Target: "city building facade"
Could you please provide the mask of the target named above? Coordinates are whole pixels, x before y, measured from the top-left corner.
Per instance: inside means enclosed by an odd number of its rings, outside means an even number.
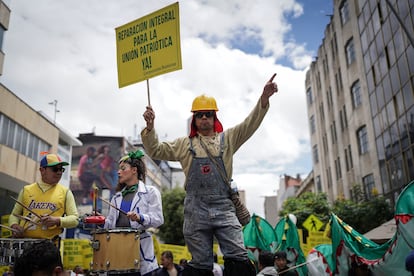
[[[279,218],[277,206],[277,196],[275,195],[271,195],[273,196],[264,196],[264,214],[266,221],[268,221],[272,226],[274,228],[279,220]]]
[[[283,204],[285,200],[291,197],[295,197],[297,192],[301,186],[302,180],[299,174],[295,177],[290,176],[285,174],[283,177],[280,177],[279,182],[279,188],[277,192],[276,213],[278,214],[283,208]]]
[[[3,45],[3,41],[5,32],[8,30],[10,17],[10,10],[8,6],[2,1],[0,0],[0,76],[2,75],[3,71],[3,66],[5,55],[2,49]]]
[[[55,124],[46,116],[41,112],[35,111],[26,103],[0,83],[0,128],[0,216],[9,214],[12,209],[15,202],[10,196],[17,197],[18,192],[22,189],[24,185],[35,182],[40,178],[39,167],[39,162],[42,157],[42,152],[56,153],[64,159],[70,162],[72,154],[72,147],[83,144],[63,129]],[[70,177],[70,164],[64,172],[60,183],[69,187]]]
[[[325,36],[319,49],[317,58],[310,66],[305,81],[313,161],[313,173],[316,192],[326,192],[331,202],[341,197],[353,199],[352,189],[353,185],[361,185],[367,200],[378,193],[385,196],[393,204],[401,191],[414,177],[413,157],[414,143],[414,47],[411,36],[414,32],[414,2],[407,0],[400,1],[390,0],[371,1],[367,0],[334,0],[334,12],[325,30]]]

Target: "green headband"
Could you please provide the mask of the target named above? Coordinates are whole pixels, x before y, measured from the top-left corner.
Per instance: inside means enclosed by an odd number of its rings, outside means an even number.
[[[130,158],[133,159],[141,159],[144,155],[143,151],[139,150],[138,150],[134,152],[129,152],[128,155],[125,156],[121,158],[119,162],[123,162]]]

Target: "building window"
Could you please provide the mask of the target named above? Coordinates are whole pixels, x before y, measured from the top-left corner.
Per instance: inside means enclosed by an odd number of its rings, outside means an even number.
[[[339,69],[337,73],[335,75],[335,85],[337,92],[338,95],[343,90],[343,86],[341,74],[341,70]]]
[[[375,184],[373,174],[370,174],[362,178],[363,182],[364,188],[367,200],[372,199],[373,195],[373,191],[375,187]]]
[[[332,178],[331,169],[329,166],[327,170],[328,186],[327,184],[328,188],[330,188],[332,187]]]
[[[368,151],[368,142],[367,131],[366,126],[362,126],[357,132],[358,141],[359,145],[359,151],[361,155],[367,153]]]
[[[319,111],[322,123],[325,119],[324,112],[324,110],[323,103],[321,103],[319,107]]]
[[[347,60],[347,64],[350,65],[355,61],[355,49],[352,37],[346,44],[345,47],[346,56]]]
[[[340,118],[341,129],[342,133],[348,125],[347,122],[347,118],[346,107],[347,106],[343,105],[343,109],[341,110],[339,114]]]
[[[9,147],[17,151],[22,154],[27,156],[37,161],[40,156],[40,152],[47,151],[50,149],[51,145],[42,140],[38,137],[19,125],[3,114],[0,114],[0,143]]]
[[[322,192],[322,189],[321,178],[319,174],[316,178],[316,191],[318,192]]]
[[[4,32],[5,32],[4,28],[0,25],[0,50],[2,50],[3,40]]]
[[[346,105],[344,105],[343,107],[343,111],[344,125],[346,129],[348,127],[347,116]]]
[[[347,22],[348,22],[350,17],[349,12],[348,2],[346,1],[347,0],[343,1],[339,7],[339,11],[341,20],[341,24],[343,25]]]
[[[331,109],[332,105],[330,103],[329,92],[327,89],[326,94],[327,101],[328,105],[327,103],[328,107],[328,111]]]
[[[312,92],[311,88],[308,88],[306,92],[308,105],[311,105],[313,102]]]
[[[353,161],[352,156],[351,145],[348,145],[349,162],[350,168],[353,168]]]
[[[316,144],[315,146],[314,144],[313,149],[313,156],[314,162],[315,164],[319,163],[318,149]]]
[[[341,161],[339,156],[337,160],[338,170],[338,175],[340,179],[342,178],[342,174]]]
[[[331,126],[331,134],[332,144],[335,144],[337,141],[337,139],[336,124],[334,120]]]
[[[353,103],[353,107],[356,108],[361,105],[362,101],[361,98],[361,94],[360,83],[358,79],[352,86],[351,88],[351,92]]]
[[[327,97],[328,99],[328,103],[329,105],[333,105],[332,90],[330,86],[329,88]]]
[[[331,47],[332,60],[335,61],[336,56],[335,51],[334,42],[332,38],[331,43],[331,45],[330,49]]]
[[[337,160],[335,160],[335,168],[336,176],[336,180],[338,180],[342,178],[342,175],[341,164],[339,156]]]
[[[323,139],[323,143],[324,153],[327,154],[328,152],[328,144],[327,137],[326,133],[325,133],[322,139]]]
[[[312,135],[314,132],[315,134],[315,128],[316,130],[315,123],[315,119],[313,114],[310,118],[310,127]]]
[[[349,163],[348,157],[348,153],[347,149],[344,149],[344,153],[345,159],[346,170],[349,171],[350,168]]]

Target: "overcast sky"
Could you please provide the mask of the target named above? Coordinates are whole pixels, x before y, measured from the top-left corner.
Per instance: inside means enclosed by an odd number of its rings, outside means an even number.
[[[301,174],[304,178],[312,169],[305,95],[305,74],[322,41],[324,30],[332,12],[332,0],[260,0],[256,1],[186,0],[179,3],[181,43],[182,69],[149,79],[151,103],[156,113],[155,127],[162,141],[188,135],[186,125],[193,99],[203,93],[216,97],[219,110],[218,116],[225,128],[231,127],[243,120],[255,105],[267,80],[275,73],[279,92],[270,99],[270,109],[258,131],[244,144],[234,157],[234,179],[247,194],[247,206],[252,213],[264,216],[263,197],[277,194],[280,176]],[[115,28],[151,13],[175,2],[171,1],[124,0],[120,1],[98,0],[58,0],[25,1],[7,0],[11,12],[10,25],[3,42],[5,57],[3,72],[0,81],[14,93],[36,110],[42,111],[53,119],[54,107],[48,103],[57,100],[56,122],[74,136],[95,131],[95,135],[135,137],[145,125],[142,115],[148,102],[146,82],[136,83],[120,89],[117,74]]]

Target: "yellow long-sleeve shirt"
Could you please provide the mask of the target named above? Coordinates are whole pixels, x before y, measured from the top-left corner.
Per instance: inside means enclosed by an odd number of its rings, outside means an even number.
[[[65,205],[65,216],[60,217],[60,228],[75,228],[78,224],[78,219],[79,215],[77,209],[75,200],[72,192],[69,189],[66,194]],[[16,203],[9,218],[9,224],[10,226],[14,224],[19,224],[20,220],[19,218],[13,215],[14,214],[23,215],[23,207]],[[43,182],[44,181],[38,181],[39,188],[44,192],[45,192],[54,186]],[[17,199],[20,203],[24,201],[24,189],[22,189],[19,194]],[[55,185],[60,185],[59,183]]]

